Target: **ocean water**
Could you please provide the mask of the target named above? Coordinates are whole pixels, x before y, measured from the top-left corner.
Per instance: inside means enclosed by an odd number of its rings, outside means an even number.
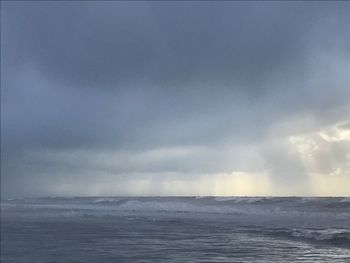
[[[231,197],[77,197],[73,198],[48,198],[1,200],[1,262],[17,263],[26,262],[85,262],[204,262],[350,262],[350,198],[323,198]]]

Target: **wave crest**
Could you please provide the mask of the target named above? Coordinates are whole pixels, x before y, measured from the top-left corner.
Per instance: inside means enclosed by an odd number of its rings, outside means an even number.
[[[292,230],[291,235],[294,237],[310,239],[318,241],[350,241],[350,231],[345,230],[341,229],[331,229],[319,230],[299,229],[296,229]]]

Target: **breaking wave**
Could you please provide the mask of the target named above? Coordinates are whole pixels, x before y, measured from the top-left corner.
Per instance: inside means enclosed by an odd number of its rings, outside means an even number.
[[[349,230],[339,229],[326,229],[320,230],[300,229],[295,229],[291,231],[291,235],[294,237],[301,238],[310,239],[318,241],[328,241],[339,242],[337,241],[344,242],[350,242],[350,232]]]
[[[338,245],[346,247],[350,247],[350,229],[342,229],[327,228],[323,229],[276,229],[264,230],[263,233],[272,236],[279,237],[283,237],[289,239],[294,239],[309,242],[313,242],[322,244],[333,245]]]
[[[260,235],[262,234],[274,238],[281,239],[291,239],[296,241],[300,241],[330,245],[334,245],[346,247],[350,247],[350,228],[347,227],[337,228],[328,227],[320,228],[275,228],[253,227],[255,228],[250,229],[250,232],[256,235]]]
[[[349,198],[324,198],[274,197],[74,197],[72,198],[52,197],[50,198],[30,198],[6,200],[1,202],[1,209],[50,209],[67,210],[72,209],[77,210],[106,211],[160,212],[206,213],[227,214],[244,214],[267,215],[275,214],[295,216],[316,213],[324,213],[340,217],[344,217],[348,218],[350,214],[350,202]]]
[[[121,200],[117,198],[98,198],[94,200],[92,200],[92,203],[97,203],[95,204],[102,203],[111,203],[118,202]]]

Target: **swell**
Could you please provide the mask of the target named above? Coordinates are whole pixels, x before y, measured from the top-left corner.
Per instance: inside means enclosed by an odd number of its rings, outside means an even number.
[[[345,247],[350,248],[350,229],[343,228],[341,229],[337,228],[319,229],[307,229],[303,228],[295,229],[281,229],[277,228],[275,229],[268,229],[252,231],[252,232],[261,233],[270,236],[278,238],[283,238],[303,241],[316,243],[328,245],[332,245]]]
[[[288,214],[293,215],[315,213],[322,213],[333,214],[337,216],[346,216],[350,215],[350,202],[349,198],[316,198],[284,197],[93,197],[51,198],[20,199],[1,201],[1,209],[12,208],[46,208],[59,209],[104,210],[142,211],[159,212],[180,212],[207,213],[230,214]]]

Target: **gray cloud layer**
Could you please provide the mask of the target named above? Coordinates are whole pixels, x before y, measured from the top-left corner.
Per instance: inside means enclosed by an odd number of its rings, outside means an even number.
[[[254,171],[270,167],[275,182],[293,181],[302,183],[306,172],[297,156],[280,143],[272,147],[261,146],[273,138],[313,132],[333,123],[348,121],[350,85],[350,5],[345,2],[330,3],[224,2],[190,2],[186,3],[154,2],[7,2],[1,4],[1,125],[2,191],[9,195],[51,194],[50,185],[67,181],[74,186],[86,180],[102,180],[105,173],[114,175],[118,183],[140,173],[184,172],[189,179],[195,180],[199,174],[241,170]],[[294,123],[309,117],[311,123],[289,127],[287,131],[275,128],[289,122]]]

